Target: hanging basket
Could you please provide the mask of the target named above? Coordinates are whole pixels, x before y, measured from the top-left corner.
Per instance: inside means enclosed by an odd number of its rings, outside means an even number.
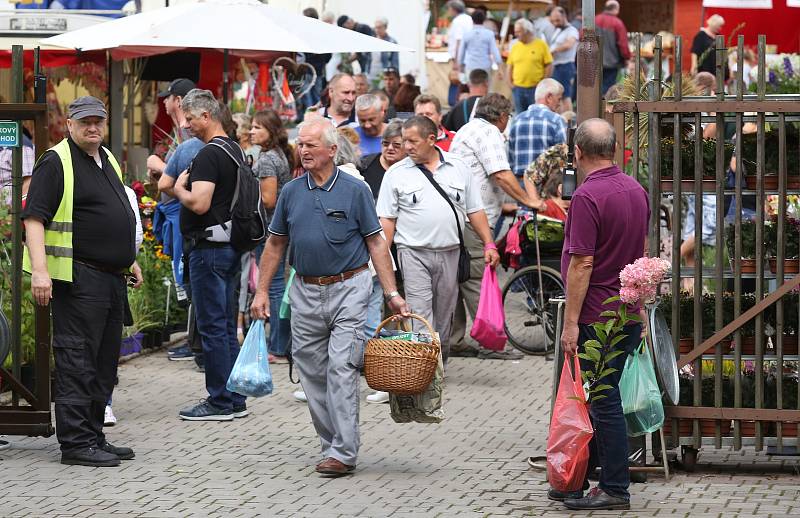
[[[385,325],[392,321],[393,317],[388,318],[379,325],[373,338],[367,341],[364,358],[364,372],[367,383],[372,389],[400,395],[411,395],[423,393],[433,380],[440,352],[440,344],[434,330],[426,320],[420,316],[414,314],[410,317],[422,321],[429,330],[431,337],[431,343],[422,343],[409,340],[390,340],[378,337],[381,330]]]

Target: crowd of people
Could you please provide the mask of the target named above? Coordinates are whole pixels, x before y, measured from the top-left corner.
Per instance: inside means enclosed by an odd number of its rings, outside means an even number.
[[[453,356],[515,361],[523,357],[516,349],[488,350],[468,338],[467,321],[476,317],[485,267],[499,265],[497,244],[504,217],[525,208],[567,222],[563,266],[568,298],[563,346],[569,353],[591,336],[589,325],[600,317],[599,301],[619,286],[618,271],[642,253],[649,207],[641,189],[612,163],[616,139],[612,126],[597,118],[583,123],[576,132],[576,164],[587,176],[586,188],[575,193],[573,205],[562,197],[559,164],[563,163],[574,90],[577,32],[562,7],[553,7],[545,19],[515,21],[516,42],[504,64],[492,37],[482,27],[486,15],[477,9],[470,17],[459,0],[447,2],[453,19],[450,44],[454,72],[467,84],[463,98],[446,103],[399,73],[396,53],[355,53],[341,60],[338,73],[320,81],[304,99],[304,114],[293,144],[278,113],[268,108],[251,115],[230,113],[227,106],[186,78],[172,81],[161,96],[175,127],[175,145],[166,157],[151,156],[146,163],[159,192],[160,239],[171,242],[175,282],[185,289],[192,305],[189,342],[169,351],[170,360],[193,359],[205,373],[206,398],[177,414],[188,421],[231,421],[248,416],[247,398],[227,390],[226,384],[248,325],[267,325],[270,363],[294,362],[302,384],[294,398],[307,403],[321,444],[321,460],[315,471],[333,477],[354,472],[359,450],[359,381],[365,344],[384,316],[419,314],[439,333],[445,367]],[[63,463],[109,467],[134,457],[133,449],[110,444],[103,433],[104,411],[113,391],[122,325],[125,320],[125,276],[132,271],[131,286],[142,282],[136,264],[136,210],[129,202],[115,157],[102,146],[107,115],[101,100],[83,96],[69,105],[69,137],[46,153],[33,172],[24,217],[34,298],[38,304],[53,302],[56,422]],[[550,497],[578,509],[624,508],[629,500],[625,451],[621,453],[619,392],[616,387],[593,415],[598,421],[599,448],[593,448],[593,462],[603,467],[599,488],[588,494],[551,492]],[[232,213],[240,168],[249,166],[259,182],[261,200],[267,216],[268,238],[253,250],[240,251],[231,244]],[[609,0],[597,26],[615,34],[616,53],[604,50],[603,81],[617,73],[629,56],[616,0]],[[391,41],[386,19],[378,19],[372,28],[349,17],[323,13],[322,20]],[[507,67],[503,76],[512,85],[512,98],[490,91],[491,69]],[[466,249],[470,279],[458,282],[461,248]],[[307,55],[307,62],[323,68],[332,57]],[[367,395],[368,402],[385,403],[390,395],[380,392]],[[288,319],[280,307],[286,297],[292,313]],[[249,279],[257,268],[259,278],[251,290]],[[626,348],[640,335],[633,327]],[[608,224],[625,235],[608,234]],[[636,209],[620,212],[621,202]],[[361,72],[346,70],[357,63]]]

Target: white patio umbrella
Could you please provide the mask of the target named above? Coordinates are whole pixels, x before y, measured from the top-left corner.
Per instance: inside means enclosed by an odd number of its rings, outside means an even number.
[[[314,53],[408,51],[414,50],[311,18],[268,6],[256,0],[201,0],[195,3],[167,7],[105,22],[40,40],[42,44],[85,51],[96,50],[109,50],[114,60],[148,56],[186,49],[210,49],[229,50],[234,55],[245,56],[260,52],[301,52]]]

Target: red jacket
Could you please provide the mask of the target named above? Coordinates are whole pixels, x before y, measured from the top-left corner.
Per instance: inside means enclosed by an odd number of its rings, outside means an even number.
[[[604,12],[596,16],[595,22],[598,34],[603,38],[602,44],[603,48],[603,68],[618,68],[622,67],[625,61],[631,59],[631,54],[628,43],[627,30],[622,20],[618,17]],[[610,38],[613,38],[615,45],[611,44]]]
[[[438,135],[437,136],[437,140],[435,145],[443,151],[448,152],[453,139],[456,133],[450,131],[445,128],[440,126]]]

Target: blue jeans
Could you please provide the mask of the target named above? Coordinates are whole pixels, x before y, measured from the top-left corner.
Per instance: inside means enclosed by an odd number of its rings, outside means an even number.
[[[576,74],[576,62],[569,62],[560,64],[554,65],[553,69],[552,78],[560,83],[564,88],[563,98],[573,98],[573,85]]]
[[[603,68],[602,86],[601,97],[605,97],[607,91],[617,82],[617,78],[619,70],[618,68]]]
[[[518,87],[514,86],[512,89],[512,95],[515,109],[515,113],[519,114],[527,110],[529,106],[535,103],[535,87]]]
[[[229,246],[215,248],[197,248],[191,251],[189,258],[190,278],[192,293],[192,302],[195,308],[197,327],[201,340],[204,357],[206,385],[209,394],[208,402],[218,408],[229,409],[243,405],[246,397],[228,391],[226,386],[230,373],[239,353],[239,347],[236,331],[236,315],[238,307],[235,291],[239,281],[240,261],[241,255]]]
[[[630,497],[628,489],[630,483],[628,463],[628,442],[626,424],[623,412],[619,388],[619,382],[628,356],[641,342],[641,325],[635,324],[623,328],[627,337],[618,343],[616,347],[628,353],[620,355],[610,361],[607,366],[618,370],[603,378],[601,383],[611,385],[612,388],[601,392],[607,396],[592,403],[589,412],[595,432],[590,444],[590,456],[584,488],[588,483],[588,476],[598,466],[602,467],[598,486],[609,495],[626,499]],[[589,340],[596,340],[597,336],[589,325],[579,324],[579,352],[583,352],[583,343]],[[593,367],[593,363],[580,359],[582,372]]]
[[[364,327],[364,336],[368,339],[373,337],[378,326],[382,320],[383,298],[383,290],[377,276],[374,276],[372,280],[372,291],[368,303]]]
[[[285,289],[285,254],[281,260],[269,286],[268,293],[270,308],[270,327],[268,351],[274,355],[279,356],[286,356],[287,352],[288,344],[291,333],[290,320],[279,318],[282,299]],[[260,261],[264,248],[264,244],[260,244],[256,250],[256,260],[260,265]]]

